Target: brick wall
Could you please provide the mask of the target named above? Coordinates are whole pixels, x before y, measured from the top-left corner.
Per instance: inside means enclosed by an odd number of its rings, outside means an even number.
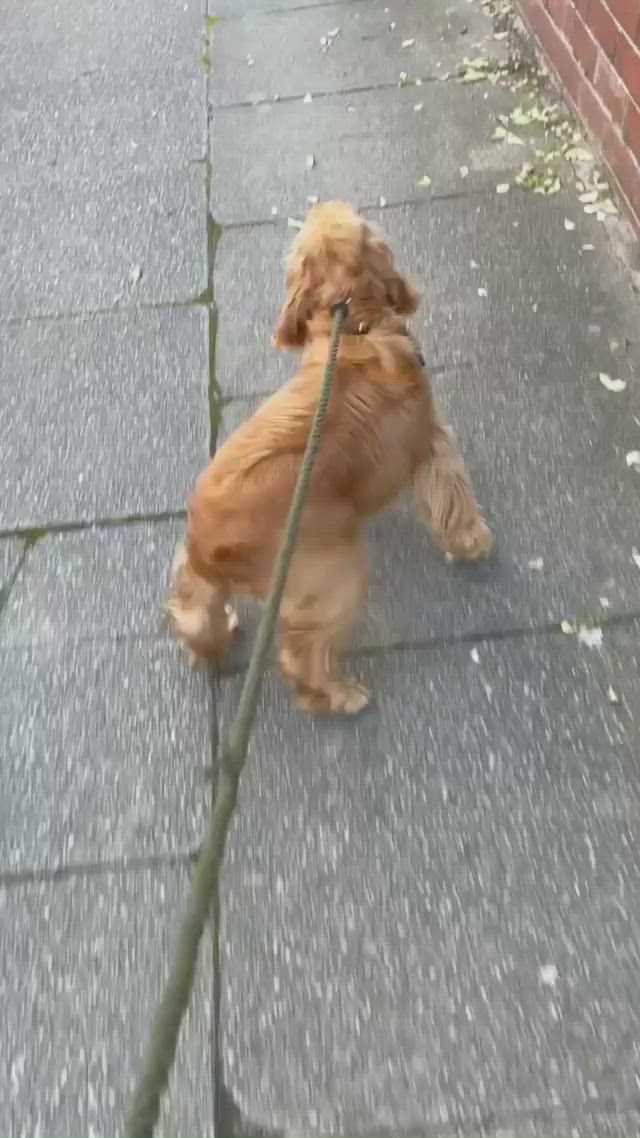
[[[522,13],[538,40],[547,61],[558,77],[568,99],[596,142],[611,177],[628,206],[635,226],[640,236],[640,0],[518,0]]]

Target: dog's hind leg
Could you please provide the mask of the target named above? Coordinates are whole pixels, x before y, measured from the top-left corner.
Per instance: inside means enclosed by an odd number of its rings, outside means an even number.
[[[417,470],[414,479],[414,493],[417,511],[433,532],[438,542],[445,551],[460,559],[474,560],[487,556],[493,545],[493,536],[480,511],[464,462],[453,433],[445,425],[437,424],[429,455]]]
[[[197,658],[210,659],[223,657],[227,649],[231,634],[238,625],[237,615],[229,603],[229,587],[223,582],[211,583],[196,574],[189,561],[186,547],[181,543],[176,550],[173,563],[171,592],[166,604],[166,608],[171,628],[175,636],[183,642],[191,663]]]
[[[364,686],[343,676],[339,670],[338,655],[349,633],[356,614],[363,600],[366,584],[366,576],[363,551],[356,543],[325,552],[301,550],[296,554],[280,614],[281,645],[280,664],[283,674],[296,685],[300,707],[312,711],[354,714],[363,710],[370,702],[370,694]]]

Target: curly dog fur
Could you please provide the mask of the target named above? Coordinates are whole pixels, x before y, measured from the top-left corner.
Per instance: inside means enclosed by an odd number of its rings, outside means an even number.
[[[280,663],[284,675],[294,683],[301,705],[308,709],[358,713],[371,698],[363,686],[342,676],[337,657],[367,590],[363,521],[386,506],[404,486],[413,484],[417,513],[429,526],[443,549],[457,557],[474,560],[489,553],[493,538],[481,514],[456,441],[436,410],[428,378],[406,322],[420,304],[416,287],[397,271],[391,251],[379,230],[344,203],[332,202],[313,207],[295,240],[287,262],[286,297],[275,332],[276,347],[302,350],[300,372],[227,439],[199,478],[189,503],[187,540],[177,559],[168,610],[174,631],[196,657],[221,657],[237,622],[230,601],[234,593],[265,597],[320,390],[328,352],[332,304],[348,298],[350,312],[341,337],[333,389],[280,615]]]

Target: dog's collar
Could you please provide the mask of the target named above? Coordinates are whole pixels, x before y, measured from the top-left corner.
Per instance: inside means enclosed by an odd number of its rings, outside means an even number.
[[[342,325],[342,334],[362,336],[368,334],[375,326],[374,322],[358,320],[354,317],[347,316]],[[417,359],[421,367],[425,367],[425,360],[418,343],[410,331],[407,335],[414,347]]]

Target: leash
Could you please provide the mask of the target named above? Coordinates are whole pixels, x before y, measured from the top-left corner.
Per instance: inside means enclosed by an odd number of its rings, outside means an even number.
[[[125,1138],[152,1138],[159,1117],[161,1101],[173,1066],[182,1020],[191,999],[200,945],[218,887],[227,836],[237,801],[239,782],[246,760],[249,741],[290,565],[294,551],[311,475],[318,450],[321,431],[330,399],[342,326],[348,314],[348,302],[344,301],[334,306],[329,351],[323,382],[291,504],[267,599],[260,622],[236,713],[221,755],[221,767],[214,801],[200,854],[194,869],[186,910],[179,931],[173,965],[153,1021],[138,1083],[132,1097],[125,1125]]]

